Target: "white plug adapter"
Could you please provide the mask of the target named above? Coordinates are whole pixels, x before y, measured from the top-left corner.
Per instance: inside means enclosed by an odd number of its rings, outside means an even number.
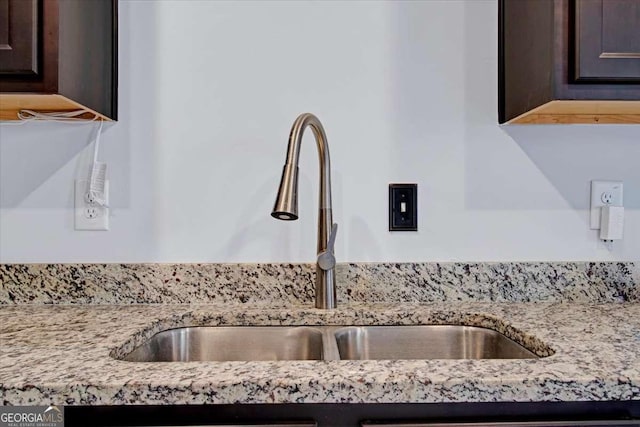
[[[603,206],[601,210],[600,235],[600,239],[607,241],[620,240],[623,238],[624,219],[624,207],[620,206]]]

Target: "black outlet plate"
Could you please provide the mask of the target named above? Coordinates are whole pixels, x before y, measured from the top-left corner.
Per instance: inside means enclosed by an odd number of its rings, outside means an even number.
[[[417,203],[417,184],[394,183],[389,185],[389,231],[418,231]]]

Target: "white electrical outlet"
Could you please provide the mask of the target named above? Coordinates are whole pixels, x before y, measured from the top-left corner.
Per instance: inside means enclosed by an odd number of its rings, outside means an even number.
[[[600,229],[601,213],[601,208],[606,205],[615,206],[623,206],[623,182],[619,181],[595,181],[591,181],[591,198],[590,229]]]
[[[91,202],[88,197],[89,180],[75,180],[75,230],[109,230],[109,208]],[[109,192],[109,180],[105,181],[105,202],[108,206]]]

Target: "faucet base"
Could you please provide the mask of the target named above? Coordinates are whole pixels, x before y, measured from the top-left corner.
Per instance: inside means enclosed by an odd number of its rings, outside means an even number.
[[[335,269],[323,270],[318,266],[316,266],[316,283],[315,290],[316,292],[315,307],[321,309],[335,309],[337,305],[336,303],[335,280]]]

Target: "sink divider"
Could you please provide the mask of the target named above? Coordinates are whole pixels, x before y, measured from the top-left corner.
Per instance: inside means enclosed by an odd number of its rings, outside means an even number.
[[[323,349],[323,359],[326,361],[337,360],[341,360],[338,349],[337,340],[335,336],[335,331],[339,329],[340,327],[323,326],[320,330],[322,331]]]

